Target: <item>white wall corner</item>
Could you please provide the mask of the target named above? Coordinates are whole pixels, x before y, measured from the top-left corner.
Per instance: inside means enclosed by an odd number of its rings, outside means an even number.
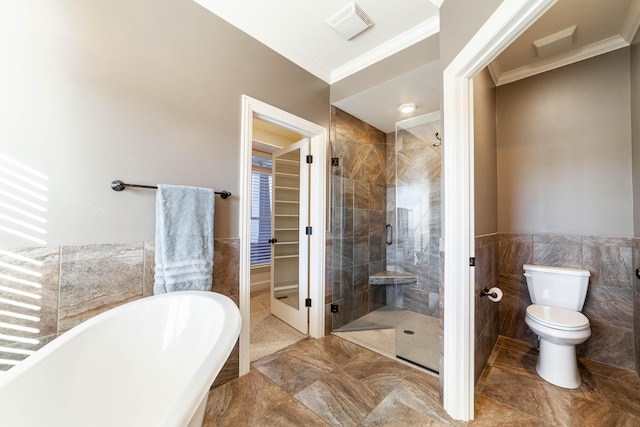
[[[273,50],[301,67],[318,78],[328,83],[330,82],[331,72],[308,55],[295,48],[291,45],[275,35],[259,22],[256,22],[250,18],[249,14],[243,12],[237,5],[230,1],[206,0],[192,0],[203,7]]]

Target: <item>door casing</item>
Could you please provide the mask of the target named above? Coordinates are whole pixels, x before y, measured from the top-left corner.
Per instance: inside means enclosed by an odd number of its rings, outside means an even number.
[[[243,321],[239,339],[239,376],[249,373],[250,363],[249,351],[250,341],[250,267],[251,165],[253,122],[254,117],[290,130],[310,139],[310,153],[314,157],[310,173],[310,212],[309,221],[313,231],[309,240],[309,297],[312,301],[312,305],[309,309],[309,335],[313,338],[324,337],[325,315],[325,246],[327,215],[327,173],[328,133],[326,128],[243,94],[242,101],[240,179],[240,242],[239,305]]]
[[[447,67],[443,73],[444,161],[443,165],[444,201],[444,308],[443,407],[455,419],[471,421],[474,417],[474,295],[474,271],[469,262],[474,255],[474,166],[473,77],[491,62],[510,44],[558,0],[504,0],[490,17]]]

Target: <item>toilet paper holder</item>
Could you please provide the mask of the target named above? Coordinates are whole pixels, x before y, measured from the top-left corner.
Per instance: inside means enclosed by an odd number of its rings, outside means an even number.
[[[496,298],[498,297],[497,292],[490,292],[490,290],[486,288],[485,288],[481,290],[480,296],[482,297],[486,296],[490,296],[494,298]]]
[[[491,287],[493,288],[488,289],[485,287],[480,293],[481,297],[483,296],[487,296],[489,300],[495,303],[496,303],[502,300],[503,296],[503,292],[500,288],[496,287]]]

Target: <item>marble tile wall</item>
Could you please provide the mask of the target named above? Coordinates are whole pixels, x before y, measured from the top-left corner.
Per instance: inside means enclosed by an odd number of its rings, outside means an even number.
[[[560,235],[549,234],[500,234],[498,239],[499,257],[499,285],[504,293],[504,298],[499,304],[500,334],[536,345],[536,338],[524,322],[524,314],[530,300],[521,266],[526,263],[588,269],[591,273],[589,288],[583,312],[590,320],[592,336],[577,348],[579,356],[630,370],[636,370],[636,356],[634,342],[638,340],[637,329],[634,340],[634,320],[638,325],[638,312],[634,313],[634,298],[637,306],[638,295],[634,295],[634,285],[637,293],[638,286],[634,276],[633,260],[634,248],[637,254],[637,243],[631,238]]]
[[[479,380],[481,373],[487,364],[492,351],[497,341],[500,332],[499,303],[494,303],[485,297],[481,297],[481,291],[498,285],[499,276],[498,271],[498,233],[475,237],[475,256],[476,260],[474,297],[475,303],[475,364],[474,368],[475,382]]]
[[[331,261],[331,300],[340,307],[338,313],[332,314],[332,328],[337,328],[380,307],[385,304],[385,292],[380,286],[370,286],[368,277],[385,269],[385,254],[386,164],[386,137],[384,133],[337,108],[331,107],[331,126],[332,158],[339,158],[339,166],[332,166],[331,175],[331,227],[332,237],[330,241],[332,257]]]
[[[143,297],[144,260],[143,253],[143,242],[134,244],[109,244],[78,246],[61,246],[60,251],[60,275],[58,299],[58,325],[57,332],[61,333],[98,314],[120,305]]]
[[[0,252],[0,321],[4,326],[0,327],[0,359],[20,361],[25,358],[29,351],[34,351],[72,327],[100,313],[125,303],[152,295],[154,271],[154,243],[101,244],[52,248],[26,248]],[[215,239],[214,247],[213,291],[223,293],[238,303],[239,285],[239,239]],[[238,376],[238,346],[216,380],[216,384],[221,384]],[[0,364],[0,370],[10,369],[11,363]]]
[[[439,318],[441,217],[441,152],[432,145],[438,143],[435,133],[440,131],[440,122],[432,122],[400,133],[401,147],[396,151],[395,133],[385,134],[339,109],[333,106],[331,125],[332,157],[339,159],[339,166],[332,166],[331,183],[331,228],[327,240],[332,256],[328,259],[331,295],[327,295],[326,310],[330,308],[329,300],[339,305],[339,312],[332,315],[332,327],[337,328],[386,304]],[[416,284],[397,286],[368,285],[368,276],[389,269],[416,275],[418,279]],[[394,224],[396,237],[392,246],[385,245],[385,224]]]
[[[54,338],[58,331],[58,300],[60,265],[60,248],[24,248],[19,250],[3,251],[0,254],[0,320],[2,324],[0,328],[0,359],[4,359],[4,363],[0,364],[0,370],[6,370],[16,363]]]

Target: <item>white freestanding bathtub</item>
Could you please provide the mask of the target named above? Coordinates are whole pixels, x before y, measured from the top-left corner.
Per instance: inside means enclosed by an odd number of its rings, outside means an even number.
[[[15,427],[30,426],[73,427],[77,426],[132,427],[170,427],[201,426],[210,386],[222,368],[234,346],[240,332],[241,318],[237,305],[227,297],[213,292],[182,291],[145,298],[117,307],[85,321],[62,335],[0,377],[0,425]]]

